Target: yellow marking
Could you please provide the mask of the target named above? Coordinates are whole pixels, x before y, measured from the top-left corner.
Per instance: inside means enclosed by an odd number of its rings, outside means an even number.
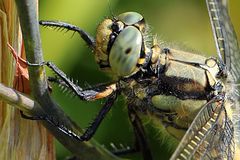
[[[206,141],[204,141],[206,145],[208,145],[210,144]]]
[[[219,115],[216,113],[214,113],[214,116],[217,117]]]
[[[204,135],[201,131],[197,132],[202,136],[204,136]]]
[[[208,121],[206,125],[209,125],[209,128],[211,128],[211,125]]]
[[[215,28],[219,30],[222,28],[218,26],[218,27]]]
[[[197,143],[195,141],[191,140],[191,144],[192,143],[197,146]]]
[[[138,60],[138,64],[143,64],[145,62],[145,58],[139,58]]]
[[[194,150],[194,149],[190,144],[186,145],[192,150]]]
[[[140,31],[144,32],[146,25],[145,27],[145,23],[143,23],[135,25],[138,26]]]
[[[207,129],[204,127],[201,128],[206,132],[207,132]]]
[[[102,62],[100,61],[106,62],[108,61],[108,57],[109,57],[107,53],[107,48],[109,40],[109,36],[112,32],[109,26],[113,23],[111,19],[106,19],[101,23],[99,24],[97,28],[96,41],[96,48],[95,57],[97,62]]]
[[[218,11],[216,9],[211,9],[210,11],[214,12]]]
[[[187,159],[187,157],[183,154],[182,153],[179,155],[185,159]]]
[[[197,139],[198,141],[202,140],[197,136],[194,136],[196,140]]]
[[[213,17],[214,22],[215,21],[218,21],[220,19],[217,17]]]
[[[215,122],[218,115],[217,113],[214,113],[210,120],[213,119],[214,119],[214,123]]]
[[[224,51],[225,49],[221,47],[220,50],[220,51]]]
[[[184,149],[184,152],[188,154],[189,156],[190,154],[190,152],[186,149]]]
[[[210,121],[215,122],[215,119],[211,118],[210,117]]]
[[[224,41],[224,38],[220,37],[217,39],[220,41]]]
[[[100,99],[108,96],[116,90],[116,84],[112,84],[112,85],[106,87],[106,90],[103,91],[98,93],[95,97],[94,99],[93,97],[93,100],[98,99]]]

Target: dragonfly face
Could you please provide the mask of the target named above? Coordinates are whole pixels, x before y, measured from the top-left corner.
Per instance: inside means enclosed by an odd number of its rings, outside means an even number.
[[[95,53],[95,58],[101,69],[117,75],[117,82],[98,86],[84,90],[73,83],[53,65],[49,64],[50,68],[57,73],[63,85],[71,89],[78,96],[83,100],[95,100],[101,98],[108,98],[100,113],[94,121],[93,125],[89,127],[83,136],[76,135],[61,126],[57,126],[67,134],[81,141],[88,140],[93,135],[104,116],[107,113],[119,94],[123,94],[127,100],[129,118],[133,126],[137,142],[137,147],[143,154],[144,159],[152,159],[151,153],[146,139],[142,121],[147,120],[154,126],[160,130],[164,136],[158,139],[167,139],[174,143],[172,159],[233,159],[239,157],[239,115],[240,115],[236,89],[233,84],[238,81],[240,77],[240,64],[235,61],[240,59],[240,55],[236,37],[229,18],[225,1],[223,0],[206,0],[216,44],[218,56],[217,58],[209,58],[188,52],[178,50],[160,45],[155,36],[150,40],[146,38],[148,33],[146,25],[142,16],[135,12],[127,12],[111,19],[106,19],[98,26],[95,40],[84,31],[77,27],[66,23],[49,21],[40,21],[41,25],[64,28],[78,32],[88,45]]]
[[[145,25],[143,17],[139,14],[135,12],[128,12],[124,13],[113,19],[106,19],[99,25],[97,29],[96,42],[96,52],[95,54],[96,60],[102,70],[106,70],[110,71],[115,74],[122,77],[131,75],[137,72],[140,68],[136,66],[141,65],[140,58],[144,58],[142,54],[145,49],[144,43],[143,36],[145,29]]]

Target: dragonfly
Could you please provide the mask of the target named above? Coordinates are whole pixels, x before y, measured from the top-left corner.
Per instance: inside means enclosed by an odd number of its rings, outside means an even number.
[[[53,62],[44,62],[39,65],[47,65],[57,76],[48,79],[51,81],[68,88],[83,101],[94,101],[100,99],[106,99],[105,103],[91,124],[81,136],[77,134],[62,125],[54,124],[49,117],[44,118],[53,124],[64,133],[80,141],[87,141],[93,137],[105,116],[111,109],[119,95],[123,95],[126,99],[129,118],[133,128],[136,140],[136,144],[134,148],[114,151],[114,154],[119,155],[140,151],[144,160],[149,160],[153,159],[146,135],[143,121],[150,121],[152,125],[161,130],[161,137],[168,140],[174,149],[171,159],[240,159],[240,153],[239,149],[240,141],[240,126],[239,93],[238,84],[240,77],[240,63],[236,62],[240,59],[240,53],[236,36],[228,14],[227,4],[227,0],[206,0],[206,2],[216,47],[216,58],[212,57],[206,57],[196,54],[167,47],[159,43],[155,36],[150,36],[149,30],[144,18],[141,14],[134,12],[127,12],[104,20],[97,26],[96,38],[94,38],[84,30],[74,25],[57,21],[40,21],[40,25],[53,28],[64,29],[77,32],[94,53],[95,59],[101,70],[115,77],[113,81],[105,84],[101,84],[88,88],[84,89],[76,84],[61,70]]]

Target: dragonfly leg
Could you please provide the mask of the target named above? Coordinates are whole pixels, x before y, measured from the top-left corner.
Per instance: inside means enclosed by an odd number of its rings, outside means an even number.
[[[151,153],[150,149],[147,142],[145,133],[144,128],[140,119],[135,111],[132,106],[129,105],[128,108],[128,113],[131,123],[133,127],[134,132],[136,140],[135,147],[133,148],[129,148],[123,149],[113,152],[116,155],[121,155],[138,152],[142,152],[144,160],[151,160],[153,159]]]
[[[141,119],[140,119],[135,111],[132,106],[129,105],[128,108],[128,112],[130,120],[132,124],[136,140],[136,150],[139,150],[143,155],[143,159],[146,160],[151,160],[153,159],[151,153],[147,140],[145,133],[144,128],[142,124]]]
[[[116,93],[112,93],[107,99],[104,105],[94,120],[86,130],[83,134],[84,135],[79,135],[75,132],[67,128],[62,124],[61,124],[58,122],[56,122],[56,119],[47,115],[45,116],[34,117],[26,115],[22,112],[21,113],[22,117],[26,119],[35,120],[44,120],[48,122],[50,124],[57,128],[62,132],[70,137],[77,139],[79,141],[87,141],[92,138],[102,121],[106,115],[110,110],[114,103],[117,97],[117,95]]]
[[[44,62],[40,64],[34,64],[28,63],[29,66],[40,66],[45,65],[47,66],[56,74],[58,78],[54,78],[52,76],[49,80],[60,84],[61,85],[65,86],[70,89],[82,100],[88,101],[93,100],[99,99],[107,97],[114,92],[117,91],[117,84],[114,83],[110,84],[103,84],[93,87],[91,88],[93,89],[83,89],[79,86],[75,84],[72,80],[68,78],[66,74],[55,65],[54,63],[50,62]]]
[[[105,116],[110,110],[113,105],[115,100],[116,100],[117,96],[117,94],[115,93],[113,94],[108,98],[103,107],[100,111],[97,116],[91,124],[87,129],[85,132],[80,138],[81,139],[85,141],[89,140],[95,133],[97,129],[101,123]]]
[[[75,33],[76,31],[87,44],[90,48],[94,50],[95,48],[95,42],[94,38],[90,36],[87,32],[78,27],[74,25],[63,22],[55,21],[39,21],[39,24],[43,26],[54,28],[65,29],[68,31],[73,31]]]
[[[131,148],[133,147],[127,147],[123,148],[120,149],[116,148],[115,149],[114,151],[110,151],[115,155],[120,156],[128,154],[130,154],[134,153],[139,152],[139,149],[135,148],[137,147]]]

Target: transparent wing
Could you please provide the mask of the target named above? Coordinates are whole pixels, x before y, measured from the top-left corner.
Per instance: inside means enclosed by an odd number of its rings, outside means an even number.
[[[210,19],[213,32],[218,55],[219,56],[219,60],[225,64],[232,75],[235,82],[239,81],[240,77],[240,63],[237,62],[240,60],[240,52],[236,35],[228,13],[227,4],[227,0],[206,0],[206,2]]]
[[[170,160],[174,160],[179,159],[179,160],[200,159],[210,159],[208,160],[217,159],[233,159],[234,155],[234,150],[235,150],[234,146],[233,131],[233,125],[226,112],[223,100],[220,100],[216,97],[205,105],[203,107],[194,120],[175,151]]]

